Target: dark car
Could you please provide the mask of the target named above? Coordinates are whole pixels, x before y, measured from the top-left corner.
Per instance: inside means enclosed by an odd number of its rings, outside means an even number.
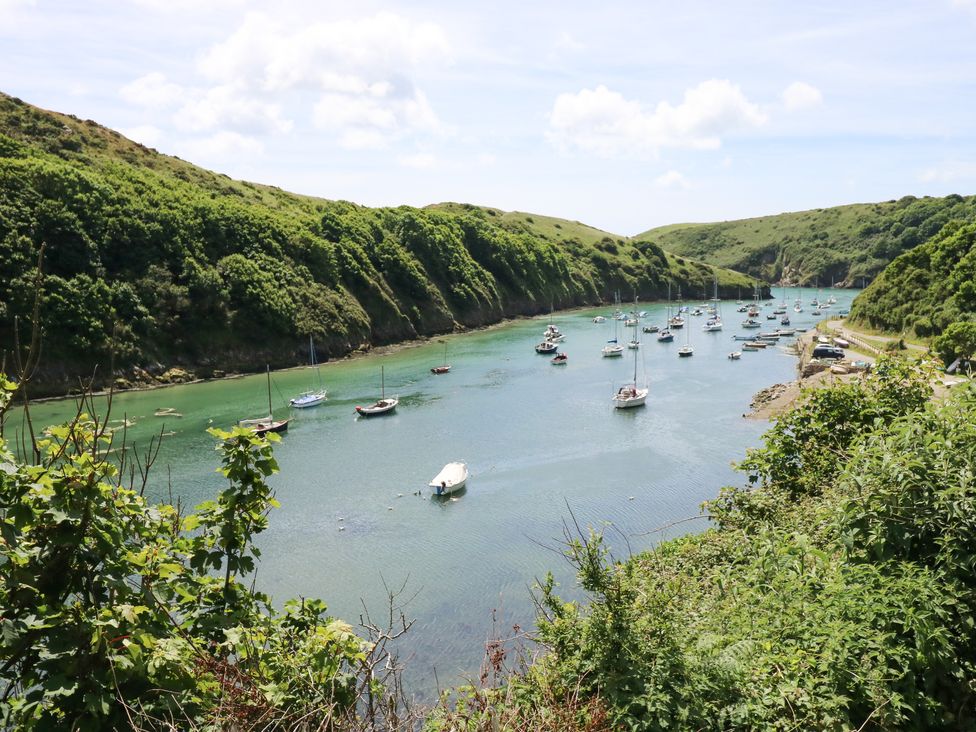
[[[813,358],[830,359],[843,359],[845,355],[844,351],[838,347],[826,345],[816,345],[813,351]]]

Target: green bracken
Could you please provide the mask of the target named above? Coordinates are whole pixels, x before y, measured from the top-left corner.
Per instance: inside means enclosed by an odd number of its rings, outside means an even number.
[[[652,229],[639,236],[675,253],[744,272],[768,282],[828,286],[833,282],[843,286],[857,287],[872,280],[896,257],[933,237],[951,220],[976,220],[976,196],[949,195],[943,198],[905,196],[901,199],[873,204],[857,204],[707,224],[678,224]]]

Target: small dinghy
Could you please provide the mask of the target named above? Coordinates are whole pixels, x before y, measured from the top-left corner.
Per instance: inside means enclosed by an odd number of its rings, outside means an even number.
[[[465,486],[468,475],[468,470],[466,464],[462,462],[452,462],[445,465],[443,469],[430,481],[429,486],[435,495],[439,496],[448,495],[461,489]]]
[[[568,355],[564,353],[559,353],[550,360],[553,365],[565,365],[568,361]]]
[[[735,351],[728,354],[728,358],[731,360],[738,360],[740,359],[742,354],[741,351]]]

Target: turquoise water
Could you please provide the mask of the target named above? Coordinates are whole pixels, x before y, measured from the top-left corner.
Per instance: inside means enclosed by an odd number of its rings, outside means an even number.
[[[601,358],[600,349],[613,332],[614,323],[592,324],[594,314],[609,315],[610,307],[557,314],[552,319],[567,336],[559,349],[569,354],[569,365],[557,367],[533,351],[549,318],[516,321],[490,330],[453,336],[390,354],[327,364],[320,371],[330,399],[318,408],[292,411],[290,428],[275,450],[282,471],[272,480],[282,507],[271,513],[269,530],[259,539],[263,552],[256,582],[279,602],[291,596],[322,597],[333,613],[356,624],[365,604],[374,614],[385,611],[385,587],[405,587],[406,615],[417,620],[400,649],[410,660],[411,685],[430,692],[435,669],[441,685],[476,676],[492,624],[504,636],[514,622],[528,628],[533,616],[529,587],[549,569],[575,594],[573,575],[557,550],[570,510],[582,526],[607,527],[610,543],[618,557],[650,547],[664,537],[705,527],[701,519],[680,524],[664,533],[653,529],[699,514],[699,505],[726,484],[739,481],[730,464],[758,443],[767,423],[742,418],[755,391],[795,377],[795,358],[776,347],[727,360],[744,316],[726,301],[723,332],[702,333],[704,318],[692,317],[671,344],[658,344],[650,334],[638,354],[639,370],[651,389],[645,408],[613,410],[609,397],[634,371],[632,351],[617,359]],[[240,418],[262,416],[268,410],[265,375],[116,395],[111,416],[135,421],[126,439],[143,445],[151,434],[166,433],[149,490],[151,496],[167,500],[170,489],[190,506],[212,496],[221,484],[212,439],[204,432],[208,424],[227,426]],[[425,486],[446,462],[464,460],[471,471],[467,490],[453,500],[431,499]],[[276,413],[285,415],[287,398],[310,387],[316,372],[300,369],[272,374]],[[401,402],[394,414],[370,419],[357,418],[353,408],[379,397],[381,364],[385,371],[386,395],[399,394]],[[34,406],[36,424],[66,420],[73,405],[63,400]],[[793,326],[811,326],[810,290],[803,291],[804,314],[792,313],[793,289],[787,297]],[[822,291],[838,298],[830,313],[849,307],[855,291]],[[435,377],[428,369],[443,362],[445,340],[452,372]],[[641,305],[654,325],[664,322],[662,305]],[[687,333],[696,352],[690,360],[677,358]],[[154,418],[158,408],[173,408],[183,417]],[[619,322],[619,339],[623,344],[634,332]],[[763,332],[780,326],[763,318]]]

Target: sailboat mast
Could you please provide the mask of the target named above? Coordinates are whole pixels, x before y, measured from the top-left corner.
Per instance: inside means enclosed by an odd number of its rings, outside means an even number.
[[[384,368],[385,367],[381,366],[381,400],[385,398],[385,377]]]
[[[273,416],[273,412],[271,394],[270,370],[270,366],[268,363],[267,367],[267,379],[268,393],[269,413],[269,417]]]

